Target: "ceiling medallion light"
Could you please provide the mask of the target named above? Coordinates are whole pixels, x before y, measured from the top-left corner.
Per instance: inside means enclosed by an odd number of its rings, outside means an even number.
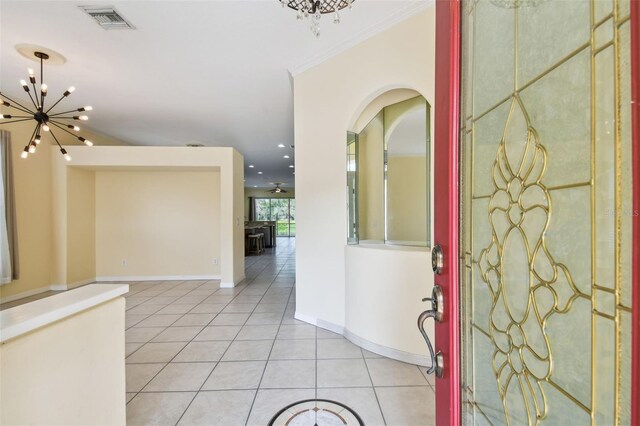
[[[62,146],[53,131],[53,127],[70,134],[88,147],[94,145],[91,141],[72,132],[79,132],[81,128],[74,124],[70,124],[65,120],[84,121],[88,120],[87,115],[69,115],[93,110],[91,106],[87,106],[60,112],[52,112],[53,108],[75,91],[75,87],[69,87],[56,102],[47,108],[46,103],[48,88],[43,79],[43,67],[44,61],[49,59],[49,54],[37,51],[33,55],[40,60],[40,84],[39,91],[36,87],[37,81],[34,70],[29,69],[29,82],[21,79],[20,84],[28,96],[33,106],[26,107],[0,91],[0,105],[17,110],[19,115],[7,114],[0,114],[0,124],[7,124],[33,120],[37,123],[30,139],[21,154],[21,158],[26,158],[31,154],[35,153],[38,146],[41,142],[42,136],[46,133],[50,134],[60,149],[61,153],[67,161],[71,161],[71,157]]]
[[[283,7],[287,6],[297,12],[297,19],[310,18],[310,28],[312,32],[316,37],[320,37],[320,19],[323,14],[333,14],[333,22],[336,24],[340,23],[340,15],[339,11],[345,8],[352,9],[352,5],[355,0],[279,0]]]

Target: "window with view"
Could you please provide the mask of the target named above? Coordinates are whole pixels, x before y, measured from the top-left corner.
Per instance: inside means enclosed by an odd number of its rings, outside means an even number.
[[[295,217],[296,211],[294,198],[254,198],[255,216],[256,221],[276,221],[276,235],[282,237],[294,237],[296,232],[296,226]]]

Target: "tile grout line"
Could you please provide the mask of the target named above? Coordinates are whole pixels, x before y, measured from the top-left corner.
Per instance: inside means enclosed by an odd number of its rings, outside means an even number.
[[[376,387],[373,382],[367,361],[362,348],[360,348],[363,360],[369,377],[374,394],[377,404],[381,414],[384,425],[387,425],[387,422],[385,418],[384,412],[381,406],[378,395],[376,389]]]
[[[284,317],[286,315],[287,307],[285,307],[285,310],[282,315],[278,329],[274,338],[263,370],[252,402],[249,409],[245,423],[245,426],[247,426],[249,422],[258,393],[260,391],[263,378],[269,363],[274,346],[281,328]],[[290,291],[286,306],[288,306],[295,289],[295,278],[294,283],[291,291]],[[278,273],[272,282],[268,287],[267,292],[272,288],[273,282],[280,274],[280,272],[288,262],[288,260],[280,269]]]
[[[200,386],[199,390],[195,392],[195,395],[186,407],[176,422],[176,426],[180,423],[181,420],[189,409],[195,399],[202,390],[202,388],[222,361],[224,356],[235,341],[235,339],[251,316],[250,313],[238,332],[234,337],[234,338],[229,345],[225,350],[221,356],[219,361],[216,364],[212,370],[207,376]],[[233,297],[225,307],[225,308],[231,303],[246,290],[247,286],[244,287],[237,295]],[[265,265],[261,271],[261,272],[266,269],[267,265]],[[216,314],[216,317],[213,318],[209,324],[216,318],[219,314]],[[263,295],[260,300],[265,297]],[[267,292],[270,287],[270,285],[267,289]],[[195,338],[197,335],[193,337]],[[255,311],[255,306],[254,309]],[[265,365],[266,367],[266,362]],[[256,392],[257,394],[257,389]]]

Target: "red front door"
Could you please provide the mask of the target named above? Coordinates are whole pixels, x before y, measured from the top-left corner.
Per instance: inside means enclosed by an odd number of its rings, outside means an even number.
[[[438,425],[486,423],[515,424],[640,424],[640,393],[640,121],[640,0],[554,2],[550,0],[436,0],[436,69],[434,191],[434,243],[442,248],[443,269],[435,278],[443,293],[443,318],[435,327],[435,349],[442,352],[443,376],[436,380],[436,419]],[[582,344],[582,356],[570,355]],[[563,330],[574,330],[570,335],[559,337]]]

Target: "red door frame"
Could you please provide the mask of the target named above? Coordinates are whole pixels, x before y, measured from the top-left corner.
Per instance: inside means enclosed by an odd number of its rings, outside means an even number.
[[[445,369],[444,378],[436,380],[436,425],[461,425],[460,329],[459,254],[459,134],[460,88],[460,30],[461,23],[460,0],[436,0],[436,73],[435,112],[434,211],[435,222],[434,241],[442,246],[445,262],[442,274],[436,277],[436,283],[443,287],[444,301],[444,321],[435,325],[435,347],[444,354]],[[632,128],[633,164],[633,287],[632,326],[632,401],[640,401],[640,0],[631,0],[631,24]],[[632,404],[632,425],[640,425],[640,404]]]
[[[633,180],[633,241],[632,324],[632,400],[637,402],[632,404],[632,425],[640,425],[640,404],[636,403],[640,400],[640,0],[631,0],[631,42],[632,112]]]
[[[444,360],[444,377],[436,380],[436,425],[459,425],[461,421],[460,338],[459,303],[459,189],[459,154],[458,150],[460,98],[460,0],[436,0],[436,13],[435,112],[434,176],[434,242],[442,247],[444,258],[444,266],[441,274],[435,276],[435,283],[442,287],[444,299],[444,312],[443,321],[435,324],[435,344],[436,350],[442,351]]]

